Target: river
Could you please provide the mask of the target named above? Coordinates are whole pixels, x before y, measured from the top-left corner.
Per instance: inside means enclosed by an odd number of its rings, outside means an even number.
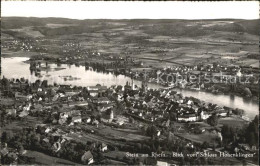
[[[93,86],[99,84],[107,86],[116,85],[125,85],[127,81],[131,84],[131,78],[121,75],[116,76],[111,73],[101,73],[91,70],[87,70],[82,66],[76,67],[75,65],[71,65],[63,64],[59,66],[55,64],[49,64],[50,68],[49,70],[41,71],[40,73],[41,77],[36,77],[30,70],[30,65],[23,62],[29,60],[29,58],[23,57],[14,57],[12,58],[1,58],[2,65],[2,73],[1,77],[5,76],[7,78],[21,78],[23,77],[27,79],[31,82],[33,82],[38,79],[43,80],[48,80],[49,85],[54,83],[70,85],[81,86]],[[208,92],[185,90],[187,89],[174,89],[180,92],[185,96],[191,96],[207,102],[213,103],[221,106],[225,106],[233,108],[239,108],[245,110],[245,115],[252,119],[259,114],[259,106],[258,102],[243,98],[238,96],[219,94],[213,94]],[[152,84],[147,84],[151,88],[160,88],[160,85]],[[142,82],[138,81],[134,81],[134,84],[140,86]],[[68,79],[65,81],[64,77],[69,78],[69,76],[79,79]]]

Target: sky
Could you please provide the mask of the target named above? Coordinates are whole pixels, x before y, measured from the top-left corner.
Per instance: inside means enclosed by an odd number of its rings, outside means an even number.
[[[154,2],[130,1],[126,2],[120,1],[103,2],[99,1],[1,1],[1,13],[2,17],[10,16],[29,17],[57,17],[77,19],[221,19],[225,18],[238,19],[259,19],[259,1],[242,1],[208,2],[186,2],[174,1]]]

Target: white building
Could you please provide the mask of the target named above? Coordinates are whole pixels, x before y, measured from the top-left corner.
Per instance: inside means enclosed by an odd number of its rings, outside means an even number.
[[[194,114],[186,114],[184,115],[178,115],[178,119],[177,117],[178,121],[179,121],[182,122],[180,121],[188,122],[197,121],[198,119],[196,115]]]

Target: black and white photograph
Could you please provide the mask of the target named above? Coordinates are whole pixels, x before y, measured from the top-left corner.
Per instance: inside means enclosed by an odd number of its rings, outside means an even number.
[[[206,1],[200,2],[194,1],[36,1],[1,1],[1,55],[0,96],[0,143],[1,165],[146,165],[163,166],[196,165],[259,165],[259,43],[260,25],[258,1]]]

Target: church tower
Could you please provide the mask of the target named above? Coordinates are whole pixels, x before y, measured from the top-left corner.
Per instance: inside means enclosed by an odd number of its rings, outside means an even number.
[[[134,79],[131,79],[132,83],[132,90],[135,90]]]
[[[110,115],[110,120],[113,120],[114,118],[114,114],[112,109]]]
[[[141,87],[144,92],[146,92],[148,88],[147,80],[146,76],[147,78],[147,76],[146,72],[142,81]]]

